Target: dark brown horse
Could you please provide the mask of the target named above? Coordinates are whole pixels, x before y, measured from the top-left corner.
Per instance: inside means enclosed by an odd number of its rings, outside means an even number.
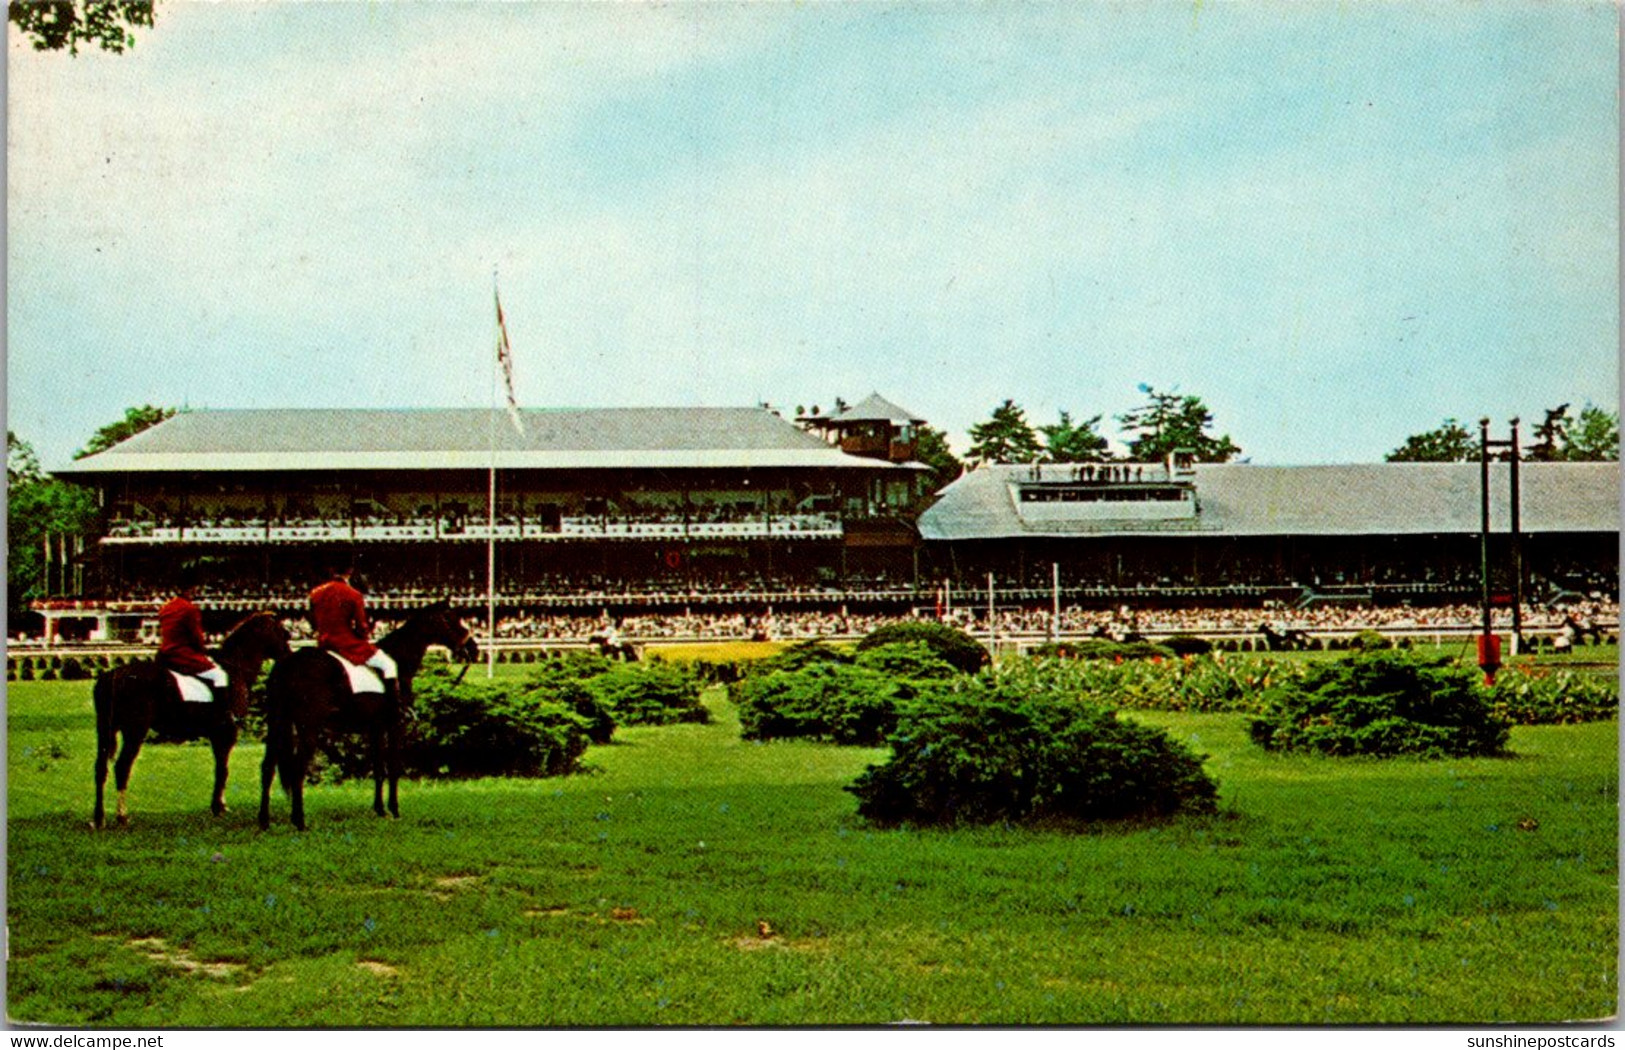
[[[405,712],[412,707],[412,682],[430,645],[442,646],[467,663],[478,659],[478,647],[470,632],[443,601],[414,612],[401,627],[382,638],[377,644],[395,660],[399,673],[400,703],[391,703],[383,693],[354,693],[344,670],[329,653],[313,648],[301,649],[275,664],[266,684],[266,742],[261,774],[260,827],[270,826],[270,786],[277,773],[290,797],[292,824],[304,831],[303,788],[310,762],[328,729],[368,733],[375,781],[374,811],[380,816],[386,815],[383,785],[388,780],[387,814],[399,817],[397,785],[400,774],[400,750]]]
[[[231,630],[213,657],[228,674],[227,697],[211,703],[184,702],[171,673],[151,660],[125,665],[98,676],[93,692],[98,741],[95,768],[95,802],[92,825],[100,829],[105,823],[104,794],[109,762],[119,749],[114,769],[117,794],[116,817],[119,824],[128,824],[126,793],[133,763],[150,731],[165,739],[209,739],[214,752],[215,772],[211,809],[216,816],[225,811],[224,793],[229,755],[238,738],[237,720],[247,713],[250,690],[259,677],[264,661],[289,654],[288,633],[274,613],[260,611],[244,619]]]

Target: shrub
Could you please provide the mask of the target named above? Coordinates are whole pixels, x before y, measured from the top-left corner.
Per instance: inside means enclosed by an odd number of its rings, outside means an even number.
[[[1153,659],[1167,660],[1175,658],[1173,648],[1144,641],[1124,642],[1098,638],[1088,638],[1072,642],[1048,643],[1035,647],[1030,651],[1033,656],[1059,658],[1111,660]]]
[[[1367,652],[1393,648],[1391,640],[1374,629],[1366,629],[1360,631],[1347,641],[1347,648]]]
[[[579,653],[562,659],[544,661],[540,668],[530,673],[523,688],[526,695],[539,702],[543,701],[563,705],[583,720],[589,740],[596,744],[609,744],[618,724],[613,712],[588,686],[588,680],[609,670],[610,662],[593,654]]]
[[[973,674],[991,662],[987,649],[965,632],[938,622],[928,621],[906,621],[883,626],[871,632],[857,644],[856,649],[860,652],[886,645],[902,643],[918,643],[927,646],[943,660],[964,673]]]
[[[554,776],[575,772],[588,745],[586,721],[564,705],[515,691],[509,682],[467,679],[454,688],[455,678],[437,668],[425,668],[414,682],[414,705],[418,718],[409,725],[402,749],[403,771],[411,777]],[[367,740],[363,734],[331,734],[326,750],[331,769],[339,779],[371,777]]]
[[[775,655],[756,662],[748,673],[772,673],[778,671],[796,671],[811,665],[830,664],[849,664],[854,661],[851,656],[820,641],[815,640],[795,643]]]
[[[1166,638],[1161,644],[1178,656],[1188,656],[1205,655],[1211,652],[1214,647],[1213,643],[1207,639],[1198,636],[1186,634],[1178,634]]]
[[[866,667],[820,662],[795,670],[748,676],[739,686],[738,706],[743,739],[767,739],[799,737],[850,745],[874,746],[882,742],[895,725],[898,701],[917,695],[917,688],[906,681]]]
[[[859,815],[880,824],[964,824],[1061,818],[1094,819],[1165,815],[1181,810],[1210,811],[1215,808],[1217,785],[1201,768],[1201,759],[1161,730],[1118,719],[1114,711],[981,676],[957,687],[904,706],[891,739],[893,754],[883,765],[872,765],[847,789],[859,798]]]
[[[92,672],[86,668],[80,660],[71,656],[64,659],[59,674],[61,680],[87,680],[93,677]]]
[[[955,677],[960,671],[944,660],[931,648],[921,643],[907,643],[893,643],[874,647],[859,653],[854,662],[857,666],[895,677],[916,681],[946,680]]]
[[[32,661],[25,659],[20,662],[17,671],[17,680],[28,681],[34,680],[35,676]]]
[[[665,663],[618,663],[606,671],[587,680],[586,687],[614,716],[617,722],[624,725],[662,725],[676,723],[704,723],[710,720],[709,710],[701,703],[702,684],[696,676],[687,670]]]
[[[1496,677],[1490,701],[1496,717],[1514,724],[1564,724],[1603,720],[1617,716],[1619,687],[1617,678],[1522,665],[1504,668]]]
[[[1475,673],[1444,658],[1424,658],[1393,650],[1383,650],[1315,664],[1300,680],[1272,689],[1266,714],[1250,723],[1252,739],[1268,749],[1316,751],[1335,755],[1487,755],[1503,753],[1509,727],[1492,711],[1487,692],[1477,685]]]

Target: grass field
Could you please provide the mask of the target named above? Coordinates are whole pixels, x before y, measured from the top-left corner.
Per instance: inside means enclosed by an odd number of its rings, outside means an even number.
[[[258,743],[237,751],[225,818],[207,816],[208,749],[149,745],[135,768],[130,829],[88,831],[93,740],[87,683],[12,683],[9,694],[9,1016],[17,1022],[120,1026],[877,1024],[909,1019],[942,1024],[1285,1024],[1543,1022],[1610,1016],[1617,1008],[1617,724],[1518,729],[1509,759],[1375,762],[1272,756],[1250,745],[1241,716],[1136,713],[1206,752],[1223,795],[1220,815],[1125,827],[883,832],[864,827],[844,786],[883,751],[741,741],[728,702],[713,691],[714,725],[620,730],[615,745],[592,749],[590,774],[557,780],[404,784],[400,822],[372,817],[369,785],[319,785],[308,793],[312,831],[293,833],[279,792],[273,831],[256,832]]]

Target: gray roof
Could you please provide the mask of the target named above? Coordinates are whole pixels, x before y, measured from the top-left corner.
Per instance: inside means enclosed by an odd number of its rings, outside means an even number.
[[[898,469],[877,461],[848,455],[763,408],[679,408],[528,409],[520,412],[526,433],[519,435],[505,413],[481,409],[306,409],[186,411],[107,450],[56,471],[64,475],[190,471],[441,469],[486,469],[494,460],[499,469],[638,468],[769,468],[776,467]]]
[[[968,540],[993,538],[1169,534],[1266,535],[1374,535],[1478,533],[1480,526],[1479,466],[1475,463],[1385,463],[1381,464],[1271,467],[1242,464],[1198,465],[1193,479],[1198,509],[1195,519],[1142,522],[1102,518],[1100,505],[1081,505],[1076,521],[1057,521],[1052,511],[1041,520],[1024,520],[1014,496],[1016,486],[1031,475],[1028,466],[992,465],[979,467],[952,483],[918,521],[925,540]],[[1620,465],[1616,463],[1524,463],[1520,465],[1521,529],[1533,533],[1620,531]],[[1507,464],[1491,464],[1492,531],[1508,529]],[[1059,479],[1063,467],[1047,467],[1043,477]]]
[[[834,423],[884,421],[902,424],[926,422],[923,418],[881,397],[877,391],[858,404],[838,413],[830,421]]]

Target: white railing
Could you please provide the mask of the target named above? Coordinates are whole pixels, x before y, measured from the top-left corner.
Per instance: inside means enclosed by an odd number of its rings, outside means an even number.
[[[679,520],[634,521],[593,517],[564,517],[556,529],[546,529],[538,522],[499,522],[494,528],[485,520],[466,520],[456,525],[421,520],[404,524],[291,524],[193,525],[185,527],[135,522],[114,522],[102,542],[112,544],[158,544],[188,542],[235,543],[357,541],[386,542],[434,541],[485,541],[493,535],[497,540],[624,539],[738,539],[780,537],[839,539],[843,534],[840,516],[830,513],[800,513],[717,522],[687,522]]]

